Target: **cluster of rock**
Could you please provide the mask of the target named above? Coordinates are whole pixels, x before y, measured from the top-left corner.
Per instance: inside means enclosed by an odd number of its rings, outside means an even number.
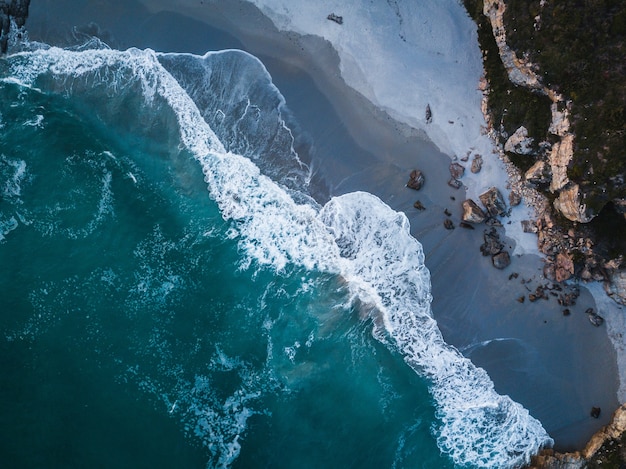
[[[576,276],[586,281],[603,281],[608,294],[617,302],[626,305],[626,268],[621,257],[609,258],[598,253],[594,247],[597,243],[593,232],[584,226],[597,215],[584,203],[584,195],[579,185],[569,179],[567,171],[574,155],[575,136],[570,130],[571,101],[565,100],[563,96],[543,84],[536,67],[525,57],[521,58],[507,45],[504,18],[506,5],[504,0],[484,0],[483,13],[489,19],[500,57],[511,82],[546,96],[551,100],[551,121],[548,131],[554,143],[540,142],[537,146],[525,127],[520,127],[510,136],[503,129],[495,130],[489,121],[487,84],[483,82],[483,110],[493,137],[502,137],[505,142],[501,149],[501,158],[505,161],[514,192],[523,195],[527,203],[536,210],[537,225],[524,227],[537,233],[539,248],[547,257],[545,274],[548,278],[560,281]],[[535,161],[522,176],[508,160],[506,153]],[[626,216],[626,200],[616,199],[613,203],[617,212]],[[554,219],[561,216],[574,223],[570,228],[564,228],[561,222],[558,227]],[[540,191],[553,194],[551,204]]]
[[[13,22],[18,30],[23,29],[28,15],[30,0],[0,0],[0,53],[4,54],[7,52],[10,30],[11,32],[11,23]]]

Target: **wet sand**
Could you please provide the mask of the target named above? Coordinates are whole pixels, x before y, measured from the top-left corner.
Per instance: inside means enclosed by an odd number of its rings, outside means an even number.
[[[542,260],[535,256],[513,257],[511,265],[502,271],[493,268],[490,259],[479,253],[484,225],[470,231],[458,227],[465,192],[448,187],[450,158],[424,139],[423,134],[393,120],[343,83],[338,70],[338,57],[328,43],[317,38],[279,32],[253,5],[237,0],[220,0],[215,2],[148,0],[142,2],[86,2],[75,0],[33,2],[28,25],[32,38],[57,43],[74,25],[89,33],[96,32],[113,47],[149,47],[161,51],[199,53],[228,48],[242,48],[262,59],[287,102],[292,117],[288,120],[297,136],[297,149],[314,170],[313,193],[322,204],[328,197],[356,190],[373,192],[393,208],[406,213],[411,223],[412,234],[423,244],[432,279],[433,311],[446,340],[488,371],[498,391],[523,404],[540,421],[555,440],[557,449],[568,450],[582,447],[593,433],[606,424],[617,405],[618,376],[616,355],[604,327],[593,328],[583,311],[596,304],[584,288],[570,316],[564,316],[555,298],[520,304],[516,299],[542,283]],[[410,170],[422,168],[428,181],[419,193],[405,187]],[[445,208],[458,228],[447,231],[443,226]],[[603,409],[600,419],[592,419],[589,414],[592,405]],[[422,213],[412,207],[418,198],[427,208]],[[514,271],[519,277],[508,280]]]

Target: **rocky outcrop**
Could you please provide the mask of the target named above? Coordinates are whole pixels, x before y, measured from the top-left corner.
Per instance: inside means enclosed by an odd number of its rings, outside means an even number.
[[[572,258],[569,254],[565,253],[558,253],[556,257],[555,268],[555,280],[558,282],[562,282],[567,280],[573,276],[574,272],[574,266]]]
[[[594,216],[581,201],[581,195],[578,185],[570,182],[565,188],[560,191],[559,196],[553,203],[554,207],[562,213],[565,217],[571,221],[586,223],[592,220]]]
[[[462,204],[463,211],[462,220],[466,222],[477,224],[481,223],[485,220],[486,216],[483,210],[471,199],[466,199]]]
[[[529,168],[526,172],[524,176],[525,180],[533,184],[546,184],[550,182],[551,178],[550,168],[548,164],[543,160],[539,160]]]
[[[11,29],[11,22],[14,22],[16,27],[19,29],[23,28],[27,19],[30,0],[0,0],[0,51],[3,55],[7,52],[10,29]]]
[[[509,137],[504,146],[504,151],[524,155],[530,155],[534,153],[533,144],[534,146],[534,138],[529,137],[527,129],[523,126],[521,126]]]

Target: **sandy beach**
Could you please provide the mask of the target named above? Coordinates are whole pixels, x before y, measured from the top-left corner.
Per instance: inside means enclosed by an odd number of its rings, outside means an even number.
[[[149,47],[159,51],[199,53],[228,48],[241,48],[261,58],[284,97],[291,115],[285,116],[296,137],[296,149],[313,170],[312,195],[322,204],[332,196],[363,189],[376,195],[395,210],[405,212],[410,221],[412,233],[423,245],[432,280],[432,311],[446,340],[488,372],[500,394],[507,394],[527,408],[533,416],[540,420],[561,451],[581,448],[592,434],[609,421],[610,415],[624,397],[624,387],[620,385],[617,354],[605,326],[593,328],[584,312],[589,307],[597,308],[611,327],[622,327],[613,320],[619,309],[610,303],[597,304],[587,289],[581,287],[581,294],[568,317],[555,298],[521,303],[516,300],[546,282],[542,277],[543,262],[537,255],[526,253],[533,237],[516,229],[511,231],[526,248],[516,250],[516,242],[510,238],[507,247],[512,254],[512,264],[504,270],[493,269],[490,258],[480,255],[484,224],[471,231],[459,227],[462,200],[488,189],[488,181],[478,177],[462,179],[469,188],[456,190],[447,185],[452,155],[444,153],[425,136],[424,130],[392,118],[393,112],[378,107],[345,83],[340,66],[340,57],[330,43],[316,36],[279,31],[271,20],[249,2],[221,0],[215,2],[150,0],[121,2],[90,12],[79,1],[33,1],[28,26],[32,40],[57,41],[74,25],[86,34],[96,34],[116,48]],[[495,152],[480,149],[485,162],[485,179],[496,177],[499,187],[506,188],[505,174]],[[425,187],[417,193],[405,187],[411,169],[420,168],[426,176]],[[529,209],[522,207],[512,216],[511,227],[527,216]],[[447,231],[443,225],[447,208],[457,229]],[[603,409],[599,419],[589,417],[592,406]],[[427,208],[422,212],[412,207],[417,198]],[[415,110],[415,121],[423,119],[424,107]],[[436,129],[434,142],[446,138]],[[613,329],[613,340],[620,340]]]

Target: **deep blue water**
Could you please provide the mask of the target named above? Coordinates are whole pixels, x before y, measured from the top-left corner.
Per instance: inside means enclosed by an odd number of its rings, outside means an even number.
[[[0,318],[0,354],[4,376],[0,384],[0,452],[7,467],[515,467],[549,439],[540,424],[516,403],[495,393],[489,377],[443,340],[430,311],[430,277],[419,242],[409,235],[408,220],[365,192],[348,194],[321,205],[309,195],[310,170],[293,149],[293,135],[281,117],[285,102],[260,61],[240,51],[222,51],[200,56],[136,50],[115,51],[95,42],[77,51],[45,47],[0,59],[0,290],[3,296]]]

